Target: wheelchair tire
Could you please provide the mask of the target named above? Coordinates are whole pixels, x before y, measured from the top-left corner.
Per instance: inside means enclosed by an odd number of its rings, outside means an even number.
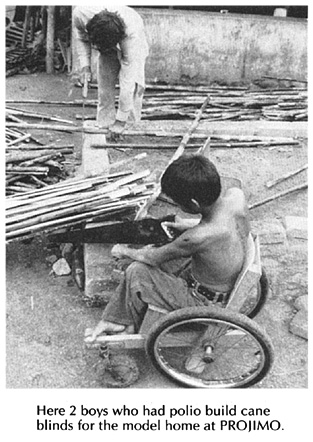
[[[181,309],[170,313],[153,325],[146,339],[146,352],[155,368],[160,372],[181,385],[191,388],[243,388],[251,386],[262,380],[272,366],[274,352],[273,347],[269,338],[259,325],[243,314],[227,311],[221,308],[201,306]]]

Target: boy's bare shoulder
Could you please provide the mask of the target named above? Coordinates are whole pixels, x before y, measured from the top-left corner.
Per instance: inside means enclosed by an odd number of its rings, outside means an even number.
[[[230,203],[233,208],[239,209],[237,210],[245,209],[246,207],[246,200],[244,192],[239,188],[234,187],[229,189],[225,192],[224,199],[228,201],[227,202],[229,205]]]

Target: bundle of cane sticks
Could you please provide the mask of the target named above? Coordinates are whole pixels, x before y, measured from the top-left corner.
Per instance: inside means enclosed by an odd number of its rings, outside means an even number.
[[[8,242],[18,239],[32,237],[40,232],[46,232],[87,222],[108,219],[127,213],[134,212],[154,192],[154,184],[146,180],[150,173],[149,169],[136,173],[128,172],[114,173],[96,177],[80,179],[72,179],[40,189],[28,192],[22,195],[9,197],[6,200],[6,238]]]

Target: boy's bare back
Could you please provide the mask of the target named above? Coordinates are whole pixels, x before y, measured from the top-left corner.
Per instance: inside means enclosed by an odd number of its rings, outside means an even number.
[[[250,231],[247,206],[246,206],[244,194],[240,189],[234,188],[228,190],[224,196],[220,198],[216,205],[215,209],[208,219],[203,217],[199,225],[185,233],[184,236],[188,236],[193,253],[192,254],[192,270],[196,279],[217,291],[227,291],[232,288],[243,265],[246,252],[247,239]]]

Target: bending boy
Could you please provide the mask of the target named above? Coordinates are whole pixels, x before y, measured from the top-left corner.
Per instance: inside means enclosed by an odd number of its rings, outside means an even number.
[[[89,340],[93,340],[102,333],[129,333],[138,331],[149,304],[170,311],[190,306],[209,305],[213,302],[224,306],[244,263],[248,236],[250,231],[247,207],[242,189],[230,188],[222,196],[220,177],[213,163],[202,155],[184,155],[169,165],[162,177],[161,184],[162,192],[174,200],[185,213],[201,215],[200,221],[194,219],[184,220],[176,217],[174,223],[167,223],[169,227],[174,227],[184,232],[170,243],[160,247],[147,246],[140,249],[134,249],[124,245],[115,245],[112,250],[112,255],[119,258],[127,257],[135,261],[126,270],[124,279],[104,310],[101,320],[93,331]],[[180,258],[190,259],[190,264],[178,277],[161,270],[162,264]]]
[[[143,20],[135,10],[126,6],[78,6],[73,9],[73,25],[75,34],[77,51],[81,68],[81,84],[87,76],[87,81],[91,81],[91,47],[99,52],[97,77],[98,83],[98,101],[97,122],[100,127],[110,128],[111,132],[117,134],[122,133],[127,121],[139,121],[141,116],[141,110],[145,84],[145,64],[148,53],[148,46],[145,34]],[[115,107],[115,86],[119,79],[120,88],[118,108],[117,113]]]

